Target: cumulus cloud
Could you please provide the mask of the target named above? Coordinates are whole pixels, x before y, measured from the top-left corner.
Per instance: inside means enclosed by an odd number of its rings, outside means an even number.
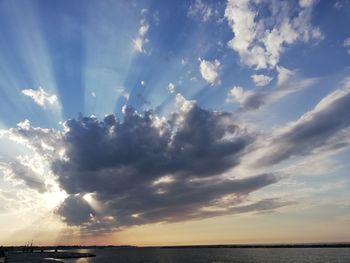
[[[143,19],[140,21],[140,25],[136,39],[133,40],[133,50],[140,53],[146,53],[146,50],[144,49],[144,45],[149,42],[149,41],[146,36],[150,26],[149,25],[145,19]]]
[[[62,205],[58,208],[57,212],[61,215],[64,221],[74,225],[75,224],[80,225],[89,222],[93,216],[94,211],[93,211],[91,207],[88,203],[81,195],[77,194],[78,195],[72,195],[67,197]]]
[[[238,53],[243,64],[256,69],[273,68],[278,64],[281,55],[285,46],[290,45],[298,41],[308,42],[312,39],[322,39],[323,35],[318,28],[311,25],[311,15],[313,6],[315,1],[305,0],[299,1],[299,6],[291,6],[291,3],[287,1],[277,1],[229,0],[225,10],[225,16],[232,30],[234,37],[228,42],[228,46]],[[265,8],[269,12],[258,12]]]
[[[257,86],[265,86],[269,84],[273,78],[272,77],[260,74],[258,75],[259,74],[255,74],[251,76],[252,80],[255,84]]]
[[[54,94],[50,94],[44,90],[40,87],[38,90],[28,89],[26,89],[22,90],[22,94],[31,98],[35,103],[44,108],[49,107],[57,107],[59,106],[59,102],[57,96]]]
[[[221,64],[220,63],[218,60],[210,61],[209,61],[199,58],[200,64],[200,71],[202,78],[212,85],[218,84],[220,83],[218,71]]]

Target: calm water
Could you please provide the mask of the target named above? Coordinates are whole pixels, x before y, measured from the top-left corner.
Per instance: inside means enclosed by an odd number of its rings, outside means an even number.
[[[72,260],[66,260],[67,263],[125,263],[141,262],[152,263],[202,263],[206,262],[213,263],[248,263],[264,262],[273,263],[277,262],[296,263],[317,263],[321,262],[324,263],[328,262],[335,263],[350,263],[350,248],[222,248],[170,249],[148,248],[107,248],[103,249],[80,250],[77,252],[84,252],[96,254],[96,258]]]

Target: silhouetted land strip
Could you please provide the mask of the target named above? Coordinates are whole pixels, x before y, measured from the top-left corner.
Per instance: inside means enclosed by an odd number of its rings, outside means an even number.
[[[118,248],[162,248],[167,249],[190,248],[350,248],[350,243],[298,243],[296,244],[236,244],[202,245],[186,245],[164,246],[137,246],[125,245],[117,246],[113,245],[99,246],[82,246],[78,245],[68,246],[63,245],[55,246],[34,246],[30,248],[35,252],[41,252],[39,251],[49,252],[67,250],[90,249],[95,249]],[[21,251],[26,248],[22,246],[9,246],[5,247],[0,247],[0,249],[8,252],[13,251]]]
[[[350,247],[350,243],[316,243],[314,244],[243,244],[221,245],[201,245],[171,246],[161,246],[160,248],[170,249],[187,248],[192,248],[190,249],[197,248],[348,248]]]
[[[350,243],[307,243],[303,244],[299,243],[297,244],[234,244],[212,245],[187,245],[165,246],[141,246],[143,247],[125,245],[121,246],[107,245],[109,246],[82,246],[78,245],[72,246],[34,246],[31,248],[33,252],[39,252],[41,251],[46,252],[50,252],[66,250],[91,249],[121,248],[162,248],[166,249],[187,248],[350,248]],[[0,247],[0,250],[7,251],[7,252],[14,251],[21,251],[26,247],[20,246],[8,246],[6,247]]]

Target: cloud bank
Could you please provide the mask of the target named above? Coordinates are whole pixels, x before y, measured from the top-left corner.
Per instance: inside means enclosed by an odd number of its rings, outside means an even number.
[[[58,131],[31,127],[29,121],[7,132],[14,138],[19,138],[36,153],[45,157],[60,186],[69,195],[57,210],[57,214],[69,225],[78,226],[87,231],[100,231],[121,228],[132,225],[159,222],[174,222],[184,220],[204,218],[222,214],[252,211],[259,211],[259,203],[245,207],[245,202],[251,192],[256,191],[279,180],[277,175],[267,173],[255,175],[241,179],[225,176],[226,172],[240,163],[240,158],[254,140],[254,135],[239,124],[231,113],[206,110],[201,108],[193,101],[188,101],[178,94],[176,98],[178,110],[166,118],[158,116],[151,111],[140,114],[132,107],[123,108],[124,116],[122,122],[114,115],[106,116],[102,122],[94,117],[83,117],[69,120],[64,123],[64,131]],[[28,186],[41,191],[45,188],[39,182],[27,180],[22,172],[12,175],[18,180],[24,181]],[[276,200],[270,201],[270,210],[285,204]],[[227,198],[233,201],[227,205]],[[260,209],[267,209],[265,205]]]
[[[237,213],[269,211],[292,204],[290,201],[273,198],[250,199],[252,193],[283,180],[282,174],[276,174],[275,165],[280,164],[292,158],[309,156],[317,152],[325,152],[348,147],[350,143],[349,131],[350,127],[350,116],[347,108],[350,103],[350,81],[346,80],[342,87],[327,96],[316,105],[314,109],[304,114],[297,120],[269,134],[262,135],[255,131],[248,129],[231,113],[202,109],[193,101],[189,101],[179,94],[176,95],[177,110],[165,118],[150,111],[141,114],[131,107],[124,107],[122,121],[114,115],[108,115],[101,121],[94,117],[81,117],[65,121],[63,132],[52,129],[33,128],[28,121],[1,133],[25,144],[39,156],[41,161],[47,165],[62,189],[67,193],[67,197],[55,212],[68,225],[77,226],[87,233],[106,232],[132,226],[160,222],[174,222]],[[7,171],[7,176],[12,180],[21,181],[29,187],[43,193],[48,185],[28,159],[21,158],[18,163],[2,164],[2,169]],[[283,84],[291,73],[285,70],[277,81]],[[235,87],[236,100],[246,96],[239,87]],[[239,167],[249,166],[251,172],[247,174],[241,173]]]

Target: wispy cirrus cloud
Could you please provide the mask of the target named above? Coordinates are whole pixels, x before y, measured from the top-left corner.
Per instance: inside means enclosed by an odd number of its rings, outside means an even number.
[[[147,19],[141,19],[137,37],[133,40],[133,50],[140,53],[146,53],[146,51],[144,47],[145,44],[149,42],[149,40],[146,36],[147,33],[150,27],[149,23],[145,20]]]
[[[202,21],[205,22],[209,21],[211,18],[217,14],[217,11],[212,7],[208,4],[201,0],[194,0],[190,5],[188,9],[187,15],[190,17],[195,19],[198,18]]]
[[[252,81],[254,82],[256,86],[260,86],[259,87],[268,85],[272,80],[273,79],[272,77],[260,74],[253,74],[251,77]]]
[[[350,124],[350,115],[347,110],[350,100],[350,82],[348,78],[342,87],[329,94],[318,103],[314,109],[304,114],[296,121],[289,124],[285,127],[276,132],[275,136],[268,143],[268,149],[265,155],[261,157],[258,163],[266,165],[272,165],[288,159],[294,156],[307,155],[317,150],[330,150],[347,147],[350,142],[349,130]]]
[[[266,91],[262,91],[251,89],[245,89],[239,86],[235,86],[229,90],[227,95],[226,102],[231,103],[238,103],[241,109],[249,111],[252,110],[256,110],[262,107],[263,105],[271,103],[289,95],[290,94],[300,91],[313,85],[317,82],[317,78],[302,78],[297,70],[291,70],[277,65],[276,69],[278,74],[277,79],[276,85],[271,89]],[[264,79],[263,75],[252,75],[257,77],[259,80]]]
[[[347,51],[350,56],[350,37],[344,40],[344,46],[347,50]]]

